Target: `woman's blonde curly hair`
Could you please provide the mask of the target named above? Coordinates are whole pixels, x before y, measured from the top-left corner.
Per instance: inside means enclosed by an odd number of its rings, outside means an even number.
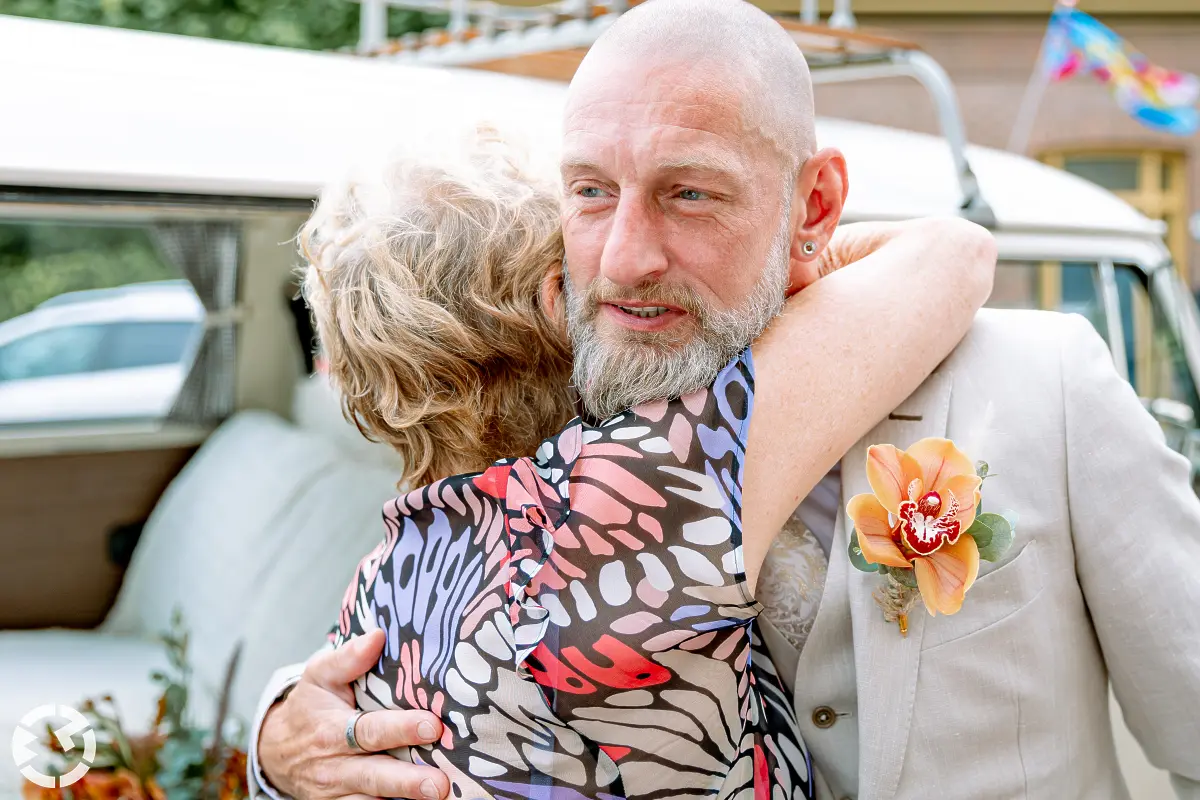
[[[306,261],[302,289],[315,318],[320,345],[334,383],[343,395],[343,413],[369,438],[392,445],[404,458],[403,484],[418,486],[455,473],[480,471],[499,458],[531,455],[542,439],[575,415],[570,389],[571,353],[562,322],[544,310],[540,291],[545,280],[560,280],[563,249],[557,197],[549,184],[534,179],[517,152],[493,131],[483,130],[463,158],[404,158],[385,171],[382,185],[352,184],[327,190],[299,235],[300,249]]]

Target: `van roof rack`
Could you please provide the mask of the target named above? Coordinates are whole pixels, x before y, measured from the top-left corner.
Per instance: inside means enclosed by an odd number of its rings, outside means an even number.
[[[569,81],[589,47],[623,12],[645,0],[561,0],[534,6],[511,6],[485,0],[354,0],[361,4],[359,52],[364,55],[429,66],[466,67],[548,80]],[[943,67],[915,44],[880,33],[800,22],[794,19],[775,17],[806,55],[815,85],[903,77],[913,79],[925,88],[934,104],[941,132],[949,145],[962,197],[961,210],[964,217],[987,226],[995,225],[995,215],[983,197],[966,155],[967,137],[955,89]],[[450,15],[448,27],[386,40],[386,13],[389,6]]]

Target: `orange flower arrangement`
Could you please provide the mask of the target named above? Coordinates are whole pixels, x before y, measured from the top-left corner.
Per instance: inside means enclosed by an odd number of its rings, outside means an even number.
[[[986,463],[975,464],[948,439],[926,438],[903,451],[889,444],[869,447],[866,472],[872,492],[853,496],[846,510],[855,527],[850,546],[850,561],[860,570],[885,574],[888,582],[883,594],[876,596],[890,621],[897,621],[903,634],[907,632],[907,611],[916,600],[915,588],[930,614],[957,614],[978,574],[981,559],[995,561],[1012,545],[1014,522],[998,514],[979,514],[982,485],[989,472]]]

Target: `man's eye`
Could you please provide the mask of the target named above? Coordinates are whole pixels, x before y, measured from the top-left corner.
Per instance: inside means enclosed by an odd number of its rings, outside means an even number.
[[[580,189],[579,193],[582,197],[589,198],[599,198],[605,196],[605,191],[597,187],[585,187]]]
[[[689,189],[684,189],[679,192],[679,198],[690,201],[699,201],[709,199],[709,195],[701,191]]]

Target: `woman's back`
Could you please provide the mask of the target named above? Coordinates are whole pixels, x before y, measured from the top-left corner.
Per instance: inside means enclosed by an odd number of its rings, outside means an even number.
[[[749,593],[741,560],[741,483],[746,431],[753,407],[754,369],[748,352],[725,368],[712,386],[674,401],[646,405],[592,427],[577,419],[540,447],[535,458],[501,461],[483,473],[442,480],[391,502],[385,510],[388,538],[362,564],[343,611],[337,643],[380,626],[388,633],[384,658],[357,688],[361,708],[414,707],[430,709],[447,723],[441,742],[395,755],[440,766],[451,776],[454,797],[661,797],[810,795],[808,764],[790,704],[753,629],[758,607]]]

